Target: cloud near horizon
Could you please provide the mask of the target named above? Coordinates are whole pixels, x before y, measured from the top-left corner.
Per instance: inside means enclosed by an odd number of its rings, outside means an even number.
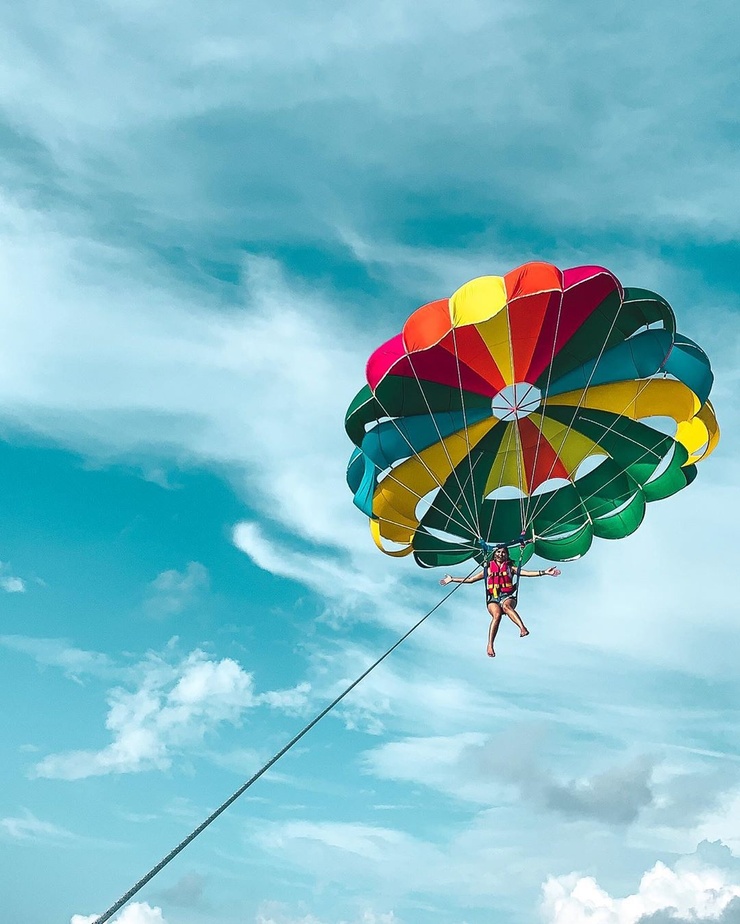
[[[111,924],[168,924],[163,915],[161,908],[150,905],[146,902],[134,902],[124,908],[112,918]],[[99,918],[100,913],[89,915],[73,914],[69,924],[93,924]]]
[[[703,863],[695,856],[680,859],[673,869],[660,861],[644,874],[635,893],[622,898],[613,898],[591,877],[582,877],[575,873],[565,876],[551,878],[543,885],[542,918],[545,924],[662,924],[706,921],[715,924],[735,924],[740,910],[740,874]]]

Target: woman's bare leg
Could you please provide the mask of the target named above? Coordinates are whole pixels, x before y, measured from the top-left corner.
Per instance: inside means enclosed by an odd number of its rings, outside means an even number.
[[[500,624],[502,612],[501,607],[497,604],[492,602],[488,604],[488,610],[491,616],[490,628],[489,626],[487,653],[489,657],[495,657],[494,642]]]
[[[503,602],[503,609],[507,616],[513,621],[520,631],[520,638],[529,635],[529,631],[524,624],[521,618],[514,607],[513,603],[510,599]]]

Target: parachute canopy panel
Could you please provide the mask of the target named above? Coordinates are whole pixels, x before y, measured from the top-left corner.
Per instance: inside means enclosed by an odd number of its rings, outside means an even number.
[[[446,299],[436,300],[412,312],[401,332],[376,350],[367,362],[367,381],[347,410],[346,430],[355,447],[346,476],[357,506],[368,518],[377,547],[394,556],[413,554],[420,567],[448,566],[472,558],[480,560],[488,543],[513,543],[521,534],[532,540],[534,553],[557,562],[585,554],[595,537],[619,539],[639,528],[648,502],[670,496],[692,482],[697,464],[714,450],[720,434],[709,396],[713,380],[709,359],[697,344],[677,332],[674,313],[665,298],[644,288],[624,288],[609,270],[595,265],[561,270],[549,263],[529,263],[503,276],[482,276],[467,283]]]

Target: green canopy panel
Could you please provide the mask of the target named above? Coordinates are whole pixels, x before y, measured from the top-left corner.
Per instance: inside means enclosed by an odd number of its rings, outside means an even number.
[[[534,544],[534,553],[547,560],[554,561],[567,561],[580,557],[586,553],[591,545],[594,533],[591,523],[587,523],[572,535],[554,539],[543,539],[538,537]]]
[[[596,537],[607,539],[619,539],[628,536],[638,528],[644,518],[646,507],[646,502],[642,490],[638,488],[636,493],[626,505],[616,513],[606,515],[593,520],[593,532]]]

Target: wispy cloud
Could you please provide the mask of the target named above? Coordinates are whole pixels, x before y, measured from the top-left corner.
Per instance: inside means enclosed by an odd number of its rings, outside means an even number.
[[[351,320],[337,316],[328,300],[286,280],[275,262],[256,258],[245,259],[242,289],[227,312],[214,292],[190,291],[165,274],[158,279],[123,248],[103,247],[93,239],[65,237],[49,217],[6,206],[6,230],[0,252],[0,267],[14,278],[14,295],[7,305],[7,329],[0,352],[4,364],[0,392],[4,418],[94,458],[141,457],[150,468],[159,459],[185,458],[218,467],[262,512],[306,539],[344,546],[365,538],[360,521],[336,487],[342,482],[348,448],[341,428],[342,414],[356,386],[356,374],[370,348]],[[18,266],[40,266],[34,275],[18,275]]]
[[[97,652],[79,649],[62,639],[46,638],[39,638],[17,635],[2,635],[0,639],[0,645],[8,649],[28,655],[36,661],[39,666],[60,668],[68,677],[77,680],[86,675],[110,679],[120,676],[121,671],[107,655]]]
[[[325,920],[310,913],[306,914],[300,913],[282,902],[263,902],[257,913],[255,924],[326,924]],[[393,911],[385,912],[378,912],[370,908],[366,908],[350,919],[344,918],[337,924],[403,924],[402,920],[396,917]]]
[[[150,584],[146,604],[147,608],[151,613],[164,616],[175,615],[180,613],[198,599],[199,594],[206,590],[209,585],[209,576],[208,571],[200,562],[189,562],[186,569],[182,572],[172,569],[161,572]]]
[[[86,200],[107,180],[122,198],[146,204],[136,216],[166,216],[194,236],[197,225],[257,229],[268,238],[319,237],[336,219],[355,214],[375,230],[402,225],[431,197],[450,218],[469,217],[468,231],[497,214],[525,222],[536,214],[553,229],[608,231],[697,227],[717,236],[732,230],[733,148],[724,120],[737,68],[730,39],[738,14],[731,2],[718,3],[713,16],[677,22],[664,5],[622,10],[619,18],[579,2],[564,15],[541,0],[531,0],[524,6],[469,1],[454,9],[436,0],[420,10],[409,0],[379,4],[362,1],[349,13],[322,2],[308,14],[297,2],[284,7],[281,15],[250,15],[230,1],[205,24],[194,3],[184,3],[176,22],[164,12],[130,13],[123,42],[112,11],[87,5],[68,13],[52,64],[43,53],[50,29],[43,17],[8,24],[9,41],[3,50],[3,106],[16,130],[61,187]],[[152,28],[169,48],[166,60],[151,52]],[[94,159],[100,166],[94,184],[84,168]],[[231,144],[217,146],[215,126],[224,131]],[[712,47],[714,68],[706,67],[706,49]],[[11,176],[23,176],[21,157]]]
[[[655,798],[651,784],[654,761],[641,757],[629,764],[609,768],[588,778],[561,780],[545,771],[538,760],[536,743],[540,733],[523,729],[493,738],[477,732],[445,737],[408,739],[385,744],[367,753],[365,759],[367,768],[378,776],[426,785],[452,796],[484,805],[495,804],[502,796],[502,787],[515,787],[523,801],[541,810],[553,811],[571,819],[588,819],[622,826],[635,821],[641,810],[652,805]]]
[[[72,832],[50,822],[42,820],[26,809],[21,816],[9,816],[0,818],[0,831],[6,837],[19,841],[28,841],[69,842],[77,837]]]
[[[737,770],[732,762],[717,767],[698,758],[688,764],[676,761],[669,749],[629,755],[629,732],[625,730],[624,750],[611,749],[612,762],[594,761],[593,755],[576,743],[587,734],[574,715],[575,723],[569,735],[565,735],[566,715],[559,711],[557,723],[513,725],[495,736],[476,731],[436,737],[413,737],[390,741],[364,753],[364,769],[373,776],[420,785],[450,798],[486,807],[515,797],[520,809],[542,819],[547,813],[573,822],[620,828],[633,824],[641,840],[676,850],[690,837],[723,838],[736,845],[735,827],[740,811]],[[557,761],[558,772],[549,768]]]
[[[369,895],[380,889],[387,904],[393,908],[412,895],[415,905],[420,901],[438,902],[455,896],[456,913],[464,914],[466,909],[486,907],[490,911],[492,902],[500,906],[508,889],[502,865],[508,851],[491,834],[492,818],[482,818],[467,827],[457,826],[439,843],[397,828],[357,822],[317,822],[302,820],[270,824],[253,834],[257,844],[270,855],[281,858],[281,864],[325,883],[361,879]]]
[[[233,538],[235,545],[248,556],[260,568],[278,576],[289,578],[320,593],[324,599],[338,603],[353,611],[360,605],[365,609],[369,602],[375,601],[377,609],[381,609],[391,595],[394,588],[398,591],[398,581],[375,561],[360,552],[354,558],[348,554],[331,556],[300,552],[269,539],[259,524],[252,522],[241,522],[234,527]]]

